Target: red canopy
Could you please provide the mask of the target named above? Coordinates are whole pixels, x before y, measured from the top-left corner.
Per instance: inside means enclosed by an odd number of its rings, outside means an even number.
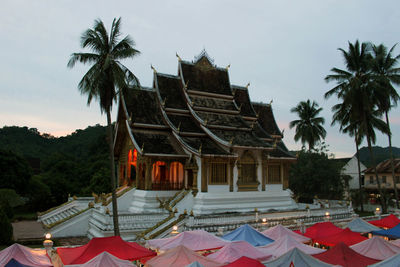
[[[350,246],[356,244],[363,241],[367,240],[367,238],[363,236],[359,233],[354,232],[347,228],[336,234],[331,235],[322,237],[314,240],[317,242],[323,245],[330,246],[334,246],[342,241],[345,245]]]
[[[93,258],[99,254],[105,251],[120,259],[133,261],[145,257],[158,255],[154,252],[141,246],[134,242],[127,242],[123,240],[118,236],[111,236],[113,237],[94,238],[90,240],[88,244],[78,247],[72,248],[58,248],[57,251],[64,265],[79,264],[85,263]]]
[[[262,263],[257,260],[249,258],[245,256],[243,256],[241,257],[235,261],[229,264],[224,266],[225,267],[244,267],[242,266],[251,267],[266,267]]]
[[[400,219],[398,219],[395,215],[391,214],[390,215],[380,220],[369,221],[369,223],[374,225],[378,227],[391,228],[395,227],[396,226],[400,223]]]
[[[316,223],[312,226],[306,229],[306,231],[303,235],[310,238],[314,240],[312,241],[319,242],[316,240],[323,238],[323,237],[332,235],[340,233],[340,232],[344,230],[334,225],[333,223],[329,222],[323,222],[319,223]]]
[[[345,267],[362,267],[370,265],[380,261],[362,255],[356,252],[347,246],[342,242],[341,242],[327,251],[319,254],[313,255],[312,256],[324,262],[335,265],[339,265]]]

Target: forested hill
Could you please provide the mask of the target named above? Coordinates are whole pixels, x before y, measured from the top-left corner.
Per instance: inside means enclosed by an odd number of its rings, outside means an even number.
[[[375,158],[375,162],[378,163],[385,160],[390,158],[390,156],[389,147],[385,147],[385,148],[377,146],[373,146],[373,154]],[[370,154],[368,148],[369,147],[363,147],[359,150],[360,156],[360,160],[365,166],[369,167],[373,164],[370,158]],[[400,148],[396,147],[392,147],[393,154],[393,158],[400,157]]]
[[[29,197],[33,210],[43,210],[67,201],[68,195],[89,196],[93,193],[110,193],[110,171],[108,147],[106,139],[106,126],[94,125],[82,130],[77,130],[68,136],[56,138],[50,135],[39,133],[37,129],[24,127],[4,127],[0,129],[0,162],[9,162],[8,165],[0,163],[0,188],[7,188],[14,189],[23,196]],[[17,184],[24,174],[28,175],[29,188],[23,188]],[[29,161],[34,173],[27,167],[23,168],[20,166],[27,166]],[[17,160],[24,157],[27,161]]]
[[[78,130],[67,136],[57,138],[48,134],[42,134],[35,128],[11,126],[12,127],[6,126],[0,129],[0,147],[4,150],[9,150],[25,158],[39,158],[43,161],[54,153],[66,154],[72,157],[80,159],[87,157],[98,149],[96,146],[104,143],[105,148],[100,148],[107,154],[107,146],[105,146],[105,141],[106,127],[99,125],[94,126],[90,126],[83,130]]]

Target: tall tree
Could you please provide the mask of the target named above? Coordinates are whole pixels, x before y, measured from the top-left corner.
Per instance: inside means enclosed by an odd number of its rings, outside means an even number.
[[[376,142],[375,128],[385,133],[387,130],[387,126],[380,118],[380,113],[377,107],[377,103],[376,99],[383,93],[376,89],[375,83],[371,72],[372,58],[370,52],[371,48],[370,44],[364,43],[360,44],[358,40],[353,44],[349,42],[349,46],[348,51],[339,48],[345,61],[347,70],[335,68],[331,69],[332,74],[326,76],[325,80],[328,82],[333,81],[337,83],[335,87],[325,93],[326,99],[335,94],[342,103],[342,107],[349,115],[347,123],[358,125],[356,128],[359,139],[362,135],[366,137],[371,158],[373,162],[378,189],[380,196],[380,200],[383,212],[387,212],[387,202],[382,190],[380,181],[376,169],[376,164],[372,150],[372,143]],[[341,124],[346,125],[345,120]]]
[[[393,181],[393,185],[397,208],[400,208],[397,187],[398,180],[396,182],[395,176],[393,160],[392,144],[391,139],[392,134],[390,130],[390,125],[388,113],[393,106],[397,106],[397,103],[400,99],[400,97],[393,85],[400,85],[400,68],[396,67],[400,55],[396,56],[392,56],[393,51],[396,45],[395,45],[388,51],[386,47],[382,44],[376,46],[374,44],[373,49],[372,71],[378,89],[384,92],[382,96],[378,101],[379,108],[385,113],[385,117],[388,128],[388,138],[390,155],[391,165],[391,170]]]
[[[102,20],[96,20],[92,29],[86,30],[81,37],[81,47],[90,49],[92,53],[73,53],[68,63],[68,67],[73,68],[77,62],[91,65],[90,69],[83,77],[78,86],[81,94],[87,95],[88,99],[87,104],[90,105],[92,99],[98,99],[100,103],[100,107],[101,113],[106,113],[107,117],[107,130],[110,159],[112,194],[112,198],[114,234],[119,236],[118,214],[116,194],[116,189],[115,166],[113,148],[113,132],[111,120],[111,112],[113,103],[117,101],[119,93],[131,86],[139,86],[139,82],[135,75],[125,66],[119,61],[137,56],[140,52],[134,48],[135,44],[133,40],[128,35],[121,40],[119,38],[121,34],[120,30],[121,22],[121,18],[113,20],[109,36]]]
[[[347,106],[344,103],[340,103],[333,106],[332,109],[333,114],[331,126],[332,126],[339,122],[340,127],[339,129],[341,132],[349,134],[350,136],[354,138],[356,146],[356,153],[358,173],[359,191],[359,200],[361,211],[364,211],[363,200],[364,192],[363,192],[361,172],[359,152],[359,146],[363,138],[363,135],[359,133],[358,128],[358,122],[351,114],[351,107]]]
[[[302,101],[295,107],[291,109],[291,113],[297,113],[299,119],[297,120],[291,121],[289,127],[291,128],[295,127],[295,134],[294,138],[296,142],[300,139],[303,146],[308,142],[309,150],[313,149],[315,145],[326,137],[326,132],[322,125],[323,125],[325,121],[323,117],[317,117],[322,110],[316,102],[312,102],[308,99],[306,102]]]

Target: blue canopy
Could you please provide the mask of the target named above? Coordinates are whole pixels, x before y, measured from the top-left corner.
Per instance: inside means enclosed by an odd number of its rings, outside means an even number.
[[[247,224],[246,224],[242,226],[227,234],[221,237],[224,239],[232,241],[246,241],[252,245],[255,246],[263,246],[271,243],[275,241],[267,237],[249,225]]]
[[[370,232],[374,235],[379,235],[384,236],[395,239],[400,238],[400,224],[398,224],[398,225],[392,228],[387,230],[374,231]]]
[[[11,259],[5,266],[6,267],[33,267],[31,266],[30,266],[22,264],[16,260],[15,259]]]

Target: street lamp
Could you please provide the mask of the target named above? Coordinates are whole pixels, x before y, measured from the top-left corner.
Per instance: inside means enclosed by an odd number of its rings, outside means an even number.
[[[45,239],[43,243],[44,248],[48,251],[52,249],[53,245],[53,241],[51,239],[52,236],[51,233],[46,233],[44,237],[45,237]]]
[[[381,219],[381,211],[379,207],[378,206],[375,210],[375,212],[374,212],[376,216],[378,216],[379,219]]]

